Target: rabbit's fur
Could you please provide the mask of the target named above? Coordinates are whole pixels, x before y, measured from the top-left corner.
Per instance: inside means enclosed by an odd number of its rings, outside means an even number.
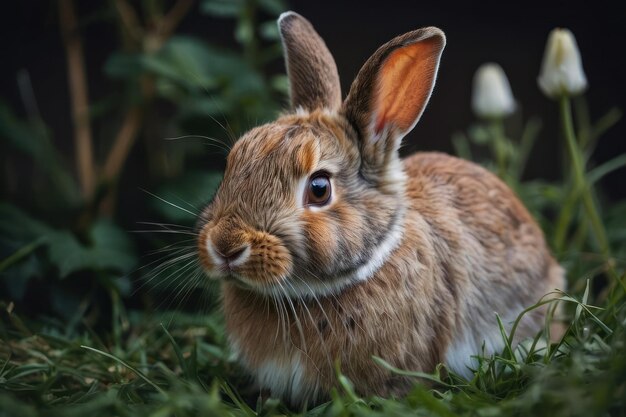
[[[231,345],[261,388],[296,405],[325,399],[336,380],[335,364],[352,381],[358,394],[404,394],[412,382],[373,363],[374,355],[399,368],[429,372],[442,362],[458,373],[471,376],[472,355],[497,351],[503,347],[496,312],[508,330],[521,311],[557,288],[564,288],[564,272],[552,257],[539,227],[512,191],[492,173],[472,163],[439,153],[419,153],[403,160],[397,155],[401,139],[418,121],[432,90],[445,38],[440,29],[428,28],[407,33],[382,46],[364,65],[343,104],[335,63],[323,42],[306,19],[290,11],[279,20],[286,56],[294,112],[248,132],[234,146],[228,157],[224,179],[212,203],[204,211],[199,241],[199,255],[210,277],[222,280],[224,313]],[[303,205],[303,197],[313,172],[327,172],[332,186],[332,198],[324,206]],[[532,336],[544,325],[545,306],[524,316],[517,330],[516,339]]]

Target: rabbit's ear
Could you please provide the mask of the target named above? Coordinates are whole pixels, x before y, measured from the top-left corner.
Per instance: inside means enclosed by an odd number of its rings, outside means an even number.
[[[336,110],[341,106],[341,91],[339,78],[335,62],[324,42],[307,20],[295,12],[285,12],[278,18],[278,24],[285,53],[285,59],[290,86],[291,105],[294,109],[300,107],[306,110],[325,108]]]
[[[362,148],[364,152],[396,151],[400,143],[400,139],[414,127],[424,110],[433,89],[441,55],[445,45],[445,34],[437,28],[430,27],[409,32],[394,39],[379,48],[364,65],[358,74],[345,101],[343,110],[346,116],[359,131],[361,138],[366,142]],[[373,158],[386,160],[387,155],[368,155]]]

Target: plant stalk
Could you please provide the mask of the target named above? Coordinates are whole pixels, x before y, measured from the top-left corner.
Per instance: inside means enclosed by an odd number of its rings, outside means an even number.
[[[506,179],[507,168],[506,139],[504,133],[503,119],[499,118],[495,118],[490,121],[489,127],[492,137],[492,149],[496,159],[498,172],[498,176],[503,179]]]
[[[587,182],[585,175],[585,168],[581,150],[576,139],[572,117],[571,105],[569,97],[563,95],[559,102],[562,127],[565,137],[572,166],[572,172],[574,183],[575,195],[580,195],[584,209],[590,223],[591,228],[601,252],[608,260],[610,256],[608,241],[605,230],[592,195],[592,191]]]
[[[59,0],[59,16],[62,35],[67,56],[68,74],[68,79],[71,98],[73,125],[74,123],[74,138],[76,150],[76,162],[79,179],[84,199],[88,202],[93,197],[96,182],[95,175],[91,129],[90,126],[88,92],[82,42],[78,34],[77,19],[72,0]]]

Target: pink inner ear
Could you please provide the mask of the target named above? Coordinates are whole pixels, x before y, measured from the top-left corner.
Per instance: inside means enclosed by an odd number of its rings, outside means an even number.
[[[385,61],[378,75],[378,86],[375,99],[375,113],[377,117],[374,127],[375,132],[379,133],[390,124],[402,133],[408,133],[420,117],[426,105],[433,86],[438,58],[442,40],[438,36],[433,37],[399,48],[392,52]]]

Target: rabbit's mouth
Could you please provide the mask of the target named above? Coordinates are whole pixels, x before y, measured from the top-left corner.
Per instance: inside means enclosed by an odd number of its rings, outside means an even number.
[[[281,239],[271,234],[252,229],[238,223],[234,226],[234,221],[219,223],[209,223],[201,230],[198,242],[198,252],[201,263],[210,278],[218,279],[257,292],[266,292],[269,288],[279,287],[293,267],[292,256]],[[230,227],[223,227],[224,223]]]
[[[223,277],[225,283],[226,282],[231,283],[243,289],[250,290],[254,290],[255,286],[246,281],[245,278],[241,277],[234,273],[231,273]]]

